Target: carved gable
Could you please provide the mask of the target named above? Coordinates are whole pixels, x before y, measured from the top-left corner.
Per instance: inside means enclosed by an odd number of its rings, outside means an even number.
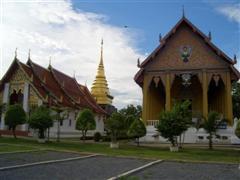
[[[182,24],[176,31],[167,41],[165,45],[158,54],[146,67],[147,70],[170,70],[174,69],[179,70],[184,69],[182,70],[189,69],[198,69],[219,68],[228,68],[228,64],[224,61],[214,52],[209,47],[206,43],[204,39],[203,39],[195,32],[191,28],[185,24]],[[186,53],[183,51],[184,47],[186,47]],[[184,59],[185,56],[189,59]]]
[[[24,83],[27,82],[27,78],[23,71],[21,69],[17,68],[15,72],[12,75],[9,82],[10,84],[10,93],[14,92],[12,91],[14,90],[19,91],[21,89],[23,93],[24,87]]]
[[[38,104],[39,99],[41,99],[37,94],[32,86],[30,86],[29,97],[29,103],[30,107],[37,106]]]

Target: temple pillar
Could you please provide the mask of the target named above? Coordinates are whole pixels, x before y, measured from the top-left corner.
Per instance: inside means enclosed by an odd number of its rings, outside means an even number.
[[[170,73],[166,74],[166,81],[165,86],[166,96],[166,100],[165,109],[166,111],[170,111],[171,109],[171,87],[170,74],[168,74]]]
[[[203,108],[203,117],[206,118],[208,117],[208,86],[207,75],[206,71],[203,71],[202,76],[202,89],[203,95],[202,93],[203,97],[202,95],[203,99],[202,100],[203,104],[202,102]]]
[[[9,86],[10,87],[9,83],[5,83],[4,85],[3,100],[3,104],[8,104],[9,94],[9,88],[10,90]],[[1,130],[4,130],[5,128],[5,112],[3,112],[1,116]]]
[[[230,74],[228,71],[226,74],[226,80],[225,91],[226,107],[225,106],[226,112],[226,118],[229,122],[230,125],[234,124],[233,123],[233,115],[232,100],[232,86],[231,81]]]
[[[143,103],[142,118],[144,123],[146,124],[149,117],[148,115],[149,111],[149,97],[150,99],[149,90],[149,82],[150,80],[148,76],[146,76],[144,77],[143,90]]]
[[[30,112],[29,111],[29,102],[28,104],[29,98],[29,83],[25,82],[24,85],[23,100],[23,108],[26,113]],[[21,130],[26,131],[27,129],[27,124],[24,124],[21,126]]]

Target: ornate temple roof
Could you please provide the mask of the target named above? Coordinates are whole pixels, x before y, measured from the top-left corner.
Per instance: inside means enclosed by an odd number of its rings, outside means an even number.
[[[92,85],[91,92],[92,94],[95,98],[98,104],[104,105],[108,105],[112,104],[112,99],[114,98],[110,95],[108,85],[105,74],[104,66],[103,61],[103,41],[102,39],[101,46],[101,51],[100,62],[97,70],[97,74],[95,79]]]
[[[26,76],[29,80],[29,82],[33,88],[37,91],[38,95],[41,97],[45,104],[52,106],[60,106],[72,108],[76,109],[87,108],[91,109],[94,113],[105,114],[107,113],[97,104],[95,100],[90,93],[87,87],[82,85],[77,82],[75,78],[70,77],[67,75],[53,68],[51,65],[47,68],[45,68],[33,62],[32,60],[28,59],[28,62],[25,64],[21,62],[15,57],[13,62],[8,70],[1,80],[0,89],[2,91],[4,83],[9,81],[12,75],[17,68],[20,68],[24,72]]]
[[[234,67],[234,65],[236,62],[236,60],[233,60],[229,57],[221,50],[215,45],[212,42],[210,37],[206,35],[201,31],[194,25],[183,15],[182,17],[172,29],[162,38],[161,37],[160,43],[156,49],[139,65],[140,70],[137,72],[134,78],[134,79],[141,87],[143,84],[143,78],[144,70],[148,63],[152,61],[160,52],[165,47],[168,42],[170,38],[175,35],[177,30],[178,32],[179,27],[183,26],[184,25],[188,26],[193,32],[205,41],[205,42],[212,51],[223,60],[229,64],[229,67],[230,69],[233,73],[236,78],[234,79],[240,79],[240,74],[238,70]]]

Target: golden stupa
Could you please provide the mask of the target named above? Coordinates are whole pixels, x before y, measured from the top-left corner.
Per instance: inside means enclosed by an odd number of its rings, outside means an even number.
[[[101,42],[101,51],[100,62],[97,70],[97,74],[92,86],[91,91],[92,94],[95,98],[97,102],[97,104],[102,105],[111,105],[113,97],[110,95],[108,85],[105,74],[103,62],[103,39]]]

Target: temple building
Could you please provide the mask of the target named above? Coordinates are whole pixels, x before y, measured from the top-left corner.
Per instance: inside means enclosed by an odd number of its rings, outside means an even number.
[[[75,77],[71,77],[56,69],[50,65],[47,69],[35,63],[30,58],[30,54],[26,64],[18,61],[16,54],[14,60],[4,76],[1,80],[0,89],[0,100],[2,104],[9,105],[17,103],[21,104],[26,113],[30,114],[34,108],[41,105],[45,105],[49,107],[56,107],[64,109],[67,113],[66,119],[60,122],[61,132],[64,136],[79,136],[80,131],[75,130],[76,118],[78,114],[82,109],[87,108],[94,112],[96,121],[96,131],[103,133],[104,131],[104,124],[103,120],[105,119],[106,113],[96,102],[94,97],[91,94],[87,87],[78,83]],[[26,123],[17,127],[18,130],[27,134],[30,132]],[[4,111],[1,116],[1,130],[7,130],[7,127],[4,122]],[[57,122],[55,122],[54,127],[50,129],[51,136],[56,136],[57,126]]]
[[[101,42],[101,47],[100,62],[98,66],[97,73],[96,77],[92,85],[91,92],[91,94],[95,97],[97,104],[103,108],[108,114],[109,116],[114,110],[115,112],[115,108],[112,104],[113,96],[111,96],[109,90],[108,85],[105,74],[103,59],[103,39]]]
[[[142,88],[143,96],[143,111],[142,118],[146,125],[154,127],[158,121],[159,116],[161,111],[165,110],[169,111],[176,101],[182,101],[187,100],[191,101],[191,105],[190,109],[192,113],[193,121],[203,117],[207,118],[209,111],[216,111],[220,114],[222,118],[226,119],[229,126],[233,125],[232,98],[231,94],[232,82],[240,80],[240,74],[234,66],[237,62],[235,55],[233,60],[212,43],[211,38],[211,32],[208,36],[202,32],[183,15],[179,21],[167,34],[165,37],[159,37],[160,44],[158,46],[143,62],[138,64],[140,69],[135,76],[136,83]]]

